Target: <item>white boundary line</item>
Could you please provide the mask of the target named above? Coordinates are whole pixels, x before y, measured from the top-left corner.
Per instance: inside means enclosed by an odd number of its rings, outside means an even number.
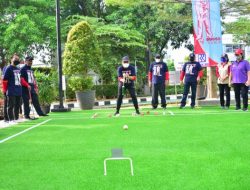
[[[22,131],[16,134],[6,138],[2,140],[0,140],[0,144],[9,140],[26,132],[33,129],[46,123],[52,119],[49,119],[45,121],[33,126]]]

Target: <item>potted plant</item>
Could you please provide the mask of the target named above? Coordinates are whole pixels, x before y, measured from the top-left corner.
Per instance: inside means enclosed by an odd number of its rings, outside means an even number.
[[[63,54],[63,73],[67,76],[70,88],[76,92],[76,97],[81,109],[92,109],[94,105],[95,93],[92,89],[93,85],[92,78],[88,74],[90,70],[96,71],[99,68],[98,65],[100,62],[100,52],[97,44],[98,44],[96,39],[89,25],[86,21],[83,21],[78,23],[69,31],[66,44],[65,45],[65,50]]]
[[[71,89],[76,92],[76,98],[79,105],[81,109],[92,109],[95,101],[95,90],[93,90],[94,85],[92,77],[86,76],[85,77],[81,76],[73,76],[68,80],[68,84]]]
[[[51,103],[56,100],[56,85],[55,80],[56,82],[55,76],[53,73],[47,74],[42,72],[36,71],[35,70],[35,75],[39,92],[38,94],[39,100],[40,105],[43,112],[46,114],[50,112]]]

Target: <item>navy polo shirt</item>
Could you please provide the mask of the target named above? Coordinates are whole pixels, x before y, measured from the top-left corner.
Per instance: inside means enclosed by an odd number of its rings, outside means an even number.
[[[152,73],[152,82],[153,84],[164,83],[166,79],[166,72],[168,72],[168,68],[166,63],[162,62],[157,63],[155,62],[154,62],[150,64],[149,71],[150,72]]]
[[[6,69],[4,73],[3,80],[7,80],[8,82],[8,86],[6,94],[8,96],[21,96],[22,94],[21,80],[20,75],[20,69],[12,65],[9,65]]]
[[[202,67],[199,62],[186,62],[183,67],[182,70],[185,74],[185,82],[197,82],[197,79],[199,71],[203,70],[202,69]]]
[[[124,74],[129,74],[129,76],[136,76],[135,68],[132,66],[130,64],[128,68],[123,68],[125,67],[121,66],[118,68],[118,77],[123,78],[123,74],[126,73]],[[124,85],[134,85],[134,81],[132,80],[128,80],[124,82]]]
[[[23,77],[26,82],[30,85],[31,89],[31,93],[36,93],[35,90],[35,79],[33,70],[30,68],[32,67],[25,64],[21,69],[21,77]],[[27,88],[23,86],[23,90],[26,89],[27,89]]]

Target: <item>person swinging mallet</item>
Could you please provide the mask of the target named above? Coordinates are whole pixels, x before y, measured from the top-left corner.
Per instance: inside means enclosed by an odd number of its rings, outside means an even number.
[[[117,116],[121,115],[119,113],[123,98],[125,90],[128,90],[132,99],[136,112],[137,115],[140,115],[137,98],[136,96],[135,89],[134,81],[136,80],[136,75],[135,68],[129,64],[129,58],[130,57],[126,56],[122,58],[122,66],[118,67],[118,94],[116,111],[114,115],[115,116]]]

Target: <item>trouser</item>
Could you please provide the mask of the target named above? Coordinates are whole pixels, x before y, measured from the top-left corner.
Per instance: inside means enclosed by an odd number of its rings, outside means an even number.
[[[7,96],[7,112],[9,121],[18,120],[19,118],[19,112],[20,104],[21,96]]]
[[[224,94],[226,94],[226,107],[229,107],[230,105],[230,86],[229,88],[228,84],[218,84],[220,97],[220,103],[223,108],[225,105]]]
[[[136,110],[138,110],[139,109],[138,104],[137,98],[136,96],[135,89],[134,85],[128,85],[126,86],[125,84],[125,90],[128,90],[132,99],[133,104]],[[122,92],[123,90],[122,85],[123,84],[119,83],[118,90],[117,109],[116,107],[117,112],[119,112],[122,102],[123,96],[123,92]]]
[[[241,108],[241,100],[240,95],[242,96],[243,102],[243,108],[246,108],[244,109],[248,108],[248,87],[243,83],[237,83],[233,84],[235,94],[236,108],[239,109]]]
[[[197,86],[197,82],[185,82],[184,86],[184,90],[183,95],[181,102],[181,106],[185,106],[186,104],[186,102],[188,95],[190,87],[191,87],[191,105],[192,107],[195,106],[196,92]]]
[[[7,104],[8,106],[7,101],[7,97],[5,93],[4,95],[4,111],[3,109],[4,113],[3,111],[4,115],[4,119],[5,121],[9,121],[8,113],[7,108]]]
[[[22,96],[24,108],[24,114],[25,118],[31,117],[30,116],[30,106],[29,102],[30,98],[29,92],[27,90],[23,90]],[[36,111],[39,116],[42,115],[43,115],[43,113],[40,106],[37,94],[35,93],[31,93],[31,97],[32,103]]]
[[[21,97],[20,102],[19,113],[22,114],[23,112],[23,108],[22,110],[23,101]]]
[[[160,83],[154,84],[152,86],[152,106],[153,108],[157,108],[158,104],[158,93],[160,94],[161,102],[161,106],[164,108],[166,108],[166,102],[165,87],[165,83],[163,82],[164,83]]]

